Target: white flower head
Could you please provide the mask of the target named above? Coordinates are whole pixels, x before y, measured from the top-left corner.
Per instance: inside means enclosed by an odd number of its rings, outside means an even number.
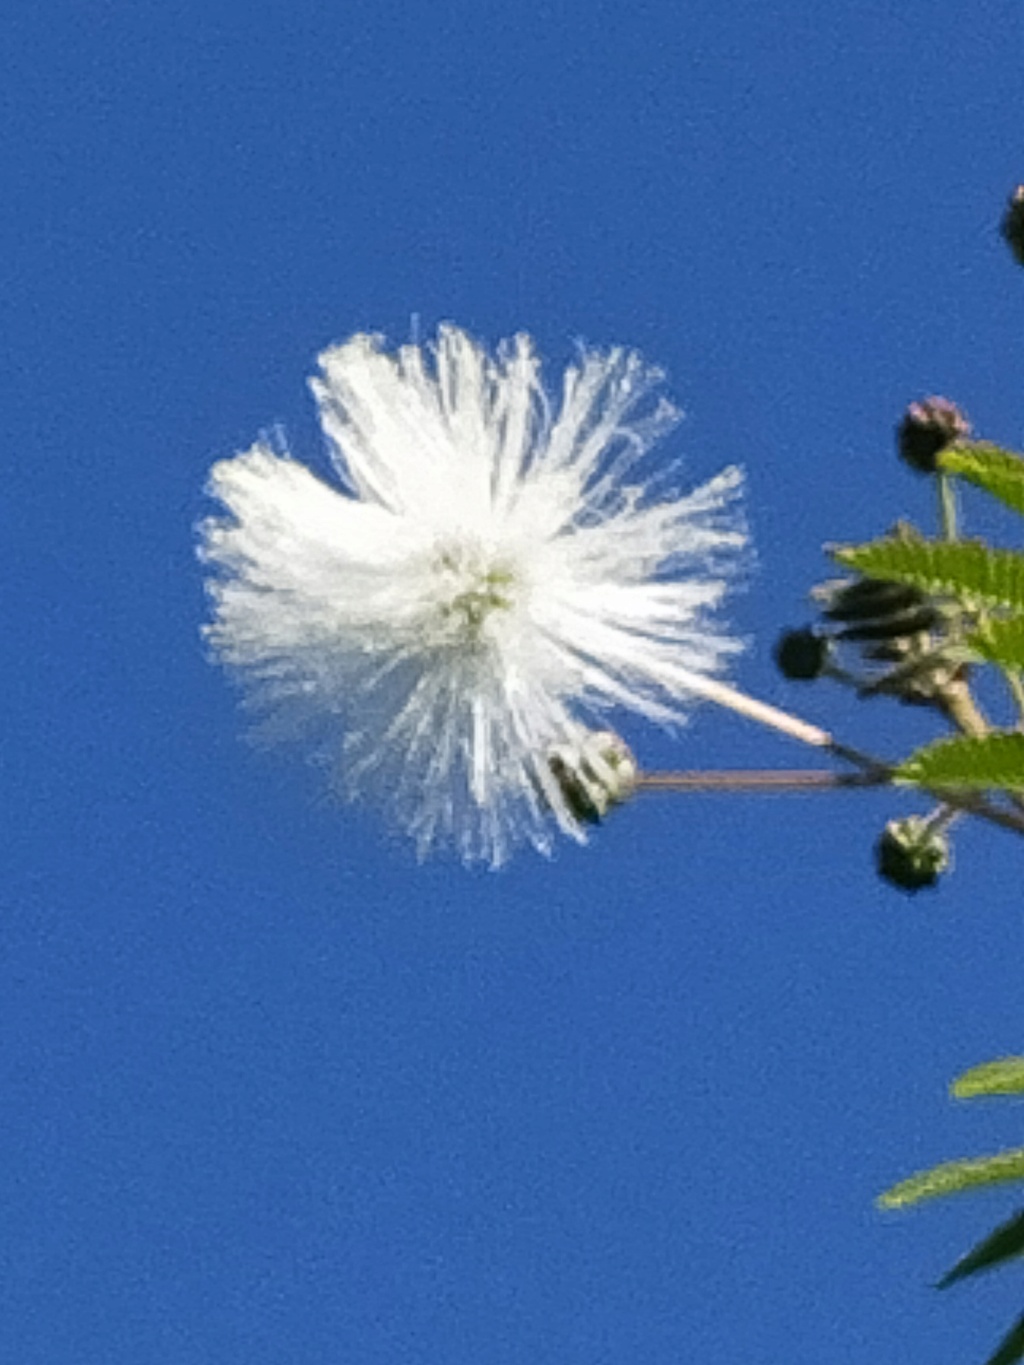
[[[213,621],[205,633],[218,659],[236,671],[273,734],[300,733],[316,756],[328,759],[346,793],[373,795],[413,837],[421,853],[448,844],[466,860],[499,863],[523,840],[548,851],[555,826],[582,841],[585,832],[552,773],[549,754],[585,741],[586,723],[619,706],[661,723],[682,719],[700,680],[717,673],[738,645],[713,622],[746,540],[737,508],[741,474],[732,468],[685,497],[657,491],[639,469],[650,446],[679,416],[669,402],[650,398],[662,376],[628,350],[586,351],[566,370],[557,402],[544,391],[531,338],[518,335],[490,354],[464,332],[447,325],[429,349],[407,344],[390,355],[379,337],[361,334],[323,353],[313,387],[339,488],[264,443],[213,466],[209,490],[227,512],[200,525],[201,556],[212,568]]]

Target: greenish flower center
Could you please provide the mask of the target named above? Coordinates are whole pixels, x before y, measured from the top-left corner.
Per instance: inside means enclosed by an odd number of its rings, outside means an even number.
[[[475,642],[481,638],[486,623],[496,612],[512,610],[514,603],[515,574],[507,564],[493,562],[479,549],[459,547],[442,551],[436,562],[436,570],[441,581],[441,613],[447,627],[453,630],[461,643]]]

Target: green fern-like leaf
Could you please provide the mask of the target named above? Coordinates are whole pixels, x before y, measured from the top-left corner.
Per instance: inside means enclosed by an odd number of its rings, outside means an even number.
[[[954,1079],[950,1086],[950,1092],[955,1098],[964,1099],[985,1096],[996,1096],[1024,1094],[1024,1057],[1010,1056],[975,1066]]]
[[[1024,733],[993,733],[979,738],[957,737],[941,740],[919,749],[893,771],[894,781],[935,788],[997,789],[1011,791],[1024,791]]]
[[[938,461],[941,468],[981,488],[1017,512],[1024,512],[1024,457],[990,443],[978,442],[949,446],[941,454]]]
[[[1014,1148],[989,1156],[950,1161],[918,1173],[894,1186],[878,1197],[879,1207],[891,1209],[904,1208],[924,1200],[968,1191],[982,1187],[1024,1179],[1024,1148]]]
[[[985,1365],[1017,1365],[1024,1357],[1024,1317],[1021,1317],[1000,1344],[996,1351],[987,1361]]]
[[[970,604],[1024,610],[1024,554],[1004,549],[993,549],[978,541],[949,542],[889,536],[858,546],[835,547],[830,552],[838,562],[873,578],[908,583],[934,595],[958,598]]]
[[[1007,669],[1024,669],[1024,615],[986,621],[982,628],[968,637],[968,644],[987,661]]]

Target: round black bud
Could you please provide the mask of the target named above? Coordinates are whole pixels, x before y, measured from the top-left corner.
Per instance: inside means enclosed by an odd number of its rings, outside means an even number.
[[[810,628],[803,628],[786,631],[777,642],[774,651],[775,662],[783,676],[790,680],[801,681],[812,681],[821,676],[827,665],[831,650],[830,640]]]
[[[897,428],[897,443],[900,456],[911,468],[920,473],[933,474],[937,468],[937,457],[944,448],[966,438],[972,431],[968,419],[952,401],[941,397],[929,397],[910,404]]]
[[[887,824],[875,848],[877,870],[882,879],[910,894],[936,885],[940,875],[948,869],[950,861],[949,843],[943,832],[921,817],[912,816],[902,820],[893,820]]]
[[[1018,264],[1024,266],[1024,185],[1018,185],[1011,194],[1001,225],[1002,234]]]

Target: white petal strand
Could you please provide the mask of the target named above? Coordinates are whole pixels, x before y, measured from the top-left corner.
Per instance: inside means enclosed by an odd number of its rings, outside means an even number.
[[[347,795],[372,797],[414,838],[421,854],[447,846],[465,860],[500,864],[523,841],[549,852],[556,828],[583,842],[586,833],[551,772],[551,752],[577,741],[613,707],[663,723],[680,722],[704,680],[719,674],[739,646],[714,620],[748,543],[738,508],[743,476],[732,468],[684,496],[672,491],[665,465],[646,476],[647,452],[679,415],[652,391],[662,378],[633,352],[584,350],[565,374],[557,404],[544,391],[531,338],[518,335],[490,354],[466,333],[446,325],[432,347],[404,346],[390,354],[379,336],[359,335],[323,353],[313,386],[339,487],[263,443],[213,466],[208,490],[224,509],[200,526],[200,556],[211,569],[212,622],[205,631],[215,656],[234,671],[265,718],[265,734],[301,737]]]

